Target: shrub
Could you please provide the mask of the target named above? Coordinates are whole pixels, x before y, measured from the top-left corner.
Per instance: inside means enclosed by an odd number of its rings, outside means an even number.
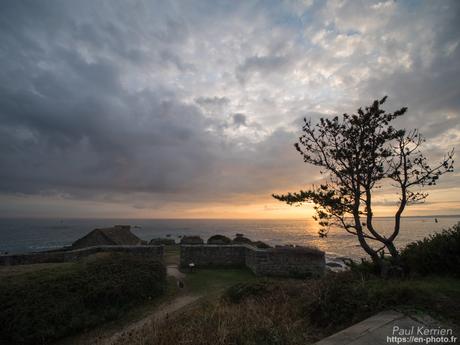
[[[223,295],[223,300],[232,303],[239,303],[244,300],[250,297],[257,297],[261,296],[266,295],[272,291],[271,287],[273,286],[268,283],[269,282],[263,281],[252,283],[239,283],[234,285],[227,289]]]
[[[166,278],[165,266],[158,262],[128,255],[119,254],[85,262],[75,263],[9,277],[0,282],[0,344],[37,344],[48,343],[58,338],[118,317],[130,307],[144,300],[157,297],[164,291]]]
[[[202,244],[204,243],[203,239],[199,236],[183,236],[181,239],[180,244]]]
[[[252,242],[249,238],[242,236],[236,236],[233,240],[232,242],[235,244],[252,244]]]
[[[231,239],[223,235],[221,235],[217,234],[210,237],[207,241],[208,244],[231,244]]]
[[[304,303],[304,312],[310,319],[315,326],[325,327],[336,324],[349,325],[356,319],[356,315],[362,314],[366,314],[369,308],[368,300],[369,300],[368,292],[364,282],[357,279],[357,275],[352,272],[343,272],[336,274],[330,274],[325,277],[316,283],[312,292],[306,296],[306,300]]]
[[[174,239],[170,238],[154,238],[148,243],[151,245],[175,245],[176,243]]]
[[[401,253],[401,261],[406,271],[422,275],[435,274],[445,275],[450,274],[460,277],[460,223],[449,229],[445,230],[440,233],[433,234],[426,238],[409,244]]]
[[[256,242],[251,243],[258,248],[263,249],[267,249],[272,247],[264,242],[260,241],[254,241]]]

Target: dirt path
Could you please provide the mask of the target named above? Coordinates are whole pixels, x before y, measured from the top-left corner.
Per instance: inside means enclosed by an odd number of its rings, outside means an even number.
[[[168,265],[167,268],[167,275],[175,277],[178,280],[183,280],[186,276],[184,273],[180,272],[177,265]]]
[[[192,295],[188,293],[186,287],[184,287],[175,298],[158,306],[147,316],[137,321],[129,323],[121,327],[121,329],[115,332],[99,332],[96,330],[80,336],[68,338],[58,342],[54,345],[67,345],[73,344],[84,345],[88,344],[95,345],[106,345],[123,344],[123,338],[129,334],[139,331],[157,321],[166,318],[171,314],[178,311],[183,308],[192,304],[203,296],[197,295]],[[174,277],[178,281],[183,281],[186,275],[180,272],[177,265],[167,265],[167,275]]]
[[[153,322],[166,318],[171,314],[198,300],[202,296],[195,296],[184,293],[184,295],[180,295],[171,301],[159,306],[153,313],[138,321],[130,324],[106,339],[98,342],[101,345],[110,345],[118,343],[123,343],[122,340],[123,336],[127,334],[131,334],[136,331],[148,326]],[[180,272],[177,265],[167,265],[167,274],[174,277],[179,281],[183,281],[186,275]]]
[[[202,296],[195,296],[185,295],[176,298],[169,303],[165,305],[159,307],[154,313],[143,319],[131,324],[120,331],[114,334],[110,337],[103,340],[99,340],[98,345],[104,345],[123,344],[123,338],[124,336],[133,334],[134,332],[142,330],[145,327],[147,327],[156,321],[166,318],[171,314],[189,305],[198,300]]]

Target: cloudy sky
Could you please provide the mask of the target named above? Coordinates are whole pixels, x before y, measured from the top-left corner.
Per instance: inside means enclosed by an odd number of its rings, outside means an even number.
[[[388,94],[387,110],[408,106],[409,112],[398,124],[420,129],[427,139],[425,150],[432,158],[460,144],[460,1],[154,1],[34,1],[2,0],[0,8],[0,216],[64,217],[299,218],[311,215],[311,208],[288,207],[271,198],[272,193],[298,190],[320,180],[319,171],[304,164],[293,147],[305,116],[313,119],[352,111]],[[433,189],[426,204],[415,206],[407,214],[460,214],[460,176],[457,172],[447,176]],[[380,215],[391,213],[394,195],[387,191],[378,197]]]

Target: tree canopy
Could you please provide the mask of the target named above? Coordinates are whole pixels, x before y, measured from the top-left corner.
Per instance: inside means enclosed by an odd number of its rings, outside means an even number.
[[[324,182],[307,190],[281,195],[272,195],[276,199],[291,204],[308,202],[313,203],[316,214],[314,218],[320,223],[320,236],[327,236],[329,226],[339,226],[349,233],[356,236],[361,246],[376,264],[382,265],[381,253],[388,252],[396,260],[399,254],[393,242],[400,232],[402,214],[407,206],[424,200],[429,195],[421,190],[424,186],[436,184],[440,176],[453,170],[453,150],[447,153],[438,164],[430,164],[420,149],[424,139],[417,130],[396,129],[392,126],[391,122],[407,113],[407,107],[389,113],[380,108],[388,97],[383,97],[363,109],[359,108],[356,114],[345,114],[331,118],[320,118],[319,122],[315,124],[304,118],[303,132],[295,146],[305,163],[320,167],[325,178]],[[391,233],[385,235],[373,223],[373,197],[375,190],[388,184],[397,188],[399,196],[394,216],[394,225]]]

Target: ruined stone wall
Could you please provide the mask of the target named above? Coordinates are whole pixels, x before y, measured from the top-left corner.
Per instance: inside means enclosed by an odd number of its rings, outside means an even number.
[[[300,277],[319,276],[323,274],[325,269],[325,253],[321,251],[303,247],[290,247],[261,249],[245,244],[239,245],[181,245],[180,262],[182,267],[188,267],[189,263],[194,263],[196,267],[247,267],[257,275],[270,276],[279,276]]]
[[[139,255],[158,260],[163,262],[163,257],[164,247],[162,246],[138,245],[112,246],[106,245],[108,246],[99,246],[91,247],[75,250],[64,251],[42,252],[20,254],[0,255],[0,265],[16,265],[25,264],[48,263],[74,261],[93,254],[103,252],[110,252],[127,253],[135,255]]]
[[[245,267],[245,253],[246,249],[244,246],[234,245],[215,245],[211,244],[207,245],[201,244],[196,245],[180,245],[180,263],[181,267],[188,267],[189,263],[194,263],[196,267]]]
[[[252,270],[256,275],[265,276],[305,277],[315,277],[320,276],[324,273],[325,267],[325,253],[321,251],[313,250],[306,248],[297,247],[291,248],[285,248],[253,249],[248,249],[246,253],[246,266]]]

